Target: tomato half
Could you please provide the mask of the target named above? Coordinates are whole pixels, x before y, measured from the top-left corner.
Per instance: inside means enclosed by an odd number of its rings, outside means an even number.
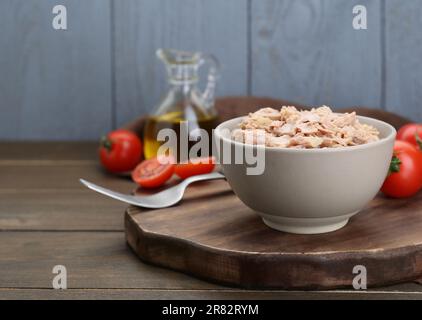
[[[382,192],[391,197],[400,198],[409,197],[417,193],[422,187],[422,169],[421,156],[419,151],[410,149],[409,146],[395,142],[394,153],[391,163],[389,173],[381,189]]]
[[[153,158],[146,160],[142,162],[134,169],[132,173],[132,180],[142,187],[147,188],[154,188],[162,186],[166,181],[170,179],[174,172],[175,168],[174,159],[167,157],[163,157],[159,158]]]
[[[182,179],[186,179],[188,177],[196,175],[209,173],[213,171],[215,167],[215,157],[207,157],[205,158],[200,158],[192,160],[186,163],[181,163],[176,165],[175,170],[175,174]]]
[[[109,133],[109,134],[101,139],[99,154],[100,160],[103,166],[109,171],[114,173],[131,172],[142,159],[142,144],[138,136],[130,131],[121,129]]]
[[[399,129],[397,135],[397,139],[400,140],[408,142],[415,146],[421,150],[422,150],[422,124],[418,124],[413,123],[405,125]]]

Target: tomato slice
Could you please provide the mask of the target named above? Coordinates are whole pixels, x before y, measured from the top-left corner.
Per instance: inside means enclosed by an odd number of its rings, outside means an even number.
[[[186,179],[188,177],[196,175],[209,173],[213,171],[215,167],[215,157],[206,157],[204,158],[198,158],[190,161],[186,163],[180,163],[175,166],[175,174],[182,179]]]
[[[159,158],[153,158],[146,160],[142,162],[133,170],[132,174],[132,178],[134,182],[145,188],[155,188],[163,185],[166,181],[170,179],[173,174],[175,169],[174,158],[168,157],[161,157]]]

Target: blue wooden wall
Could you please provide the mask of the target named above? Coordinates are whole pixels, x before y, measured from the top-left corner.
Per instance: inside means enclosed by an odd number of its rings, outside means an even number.
[[[165,0],[0,0],[0,139],[13,140],[60,140],[96,139],[100,135],[153,108],[165,88],[165,76],[163,66],[155,58],[155,50],[160,47],[170,47],[188,50],[199,50],[214,53],[223,64],[223,71],[218,90],[219,95],[250,95],[278,97],[306,104],[328,104],[337,107],[362,105],[390,110],[422,122],[422,31],[422,0]],[[68,9],[68,31],[57,31],[52,28],[52,7],[63,3]],[[366,5],[368,13],[368,30],[354,30],[352,26],[352,8],[358,4]]]

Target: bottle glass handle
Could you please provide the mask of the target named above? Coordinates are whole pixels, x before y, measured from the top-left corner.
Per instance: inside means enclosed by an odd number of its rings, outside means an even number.
[[[208,70],[207,81],[205,89],[202,96],[205,103],[209,106],[213,105],[215,96],[215,89],[217,80],[219,76],[220,68],[220,64],[218,60],[214,56],[210,54],[201,54],[201,65],[205,64],[209,65]]]

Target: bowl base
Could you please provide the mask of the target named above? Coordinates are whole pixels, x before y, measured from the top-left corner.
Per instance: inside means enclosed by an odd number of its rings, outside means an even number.
[[[341,216],[336,217],[322,218],[290,218],[270,215],[259,213],[262,217],[263,222],[269,227],[276,230],[285,232],[289,233],[300,234],[318,234],[331,232],[339,229],[343,227],[347,224],[350,217],[358,212],[353,212],[353,213]]]

